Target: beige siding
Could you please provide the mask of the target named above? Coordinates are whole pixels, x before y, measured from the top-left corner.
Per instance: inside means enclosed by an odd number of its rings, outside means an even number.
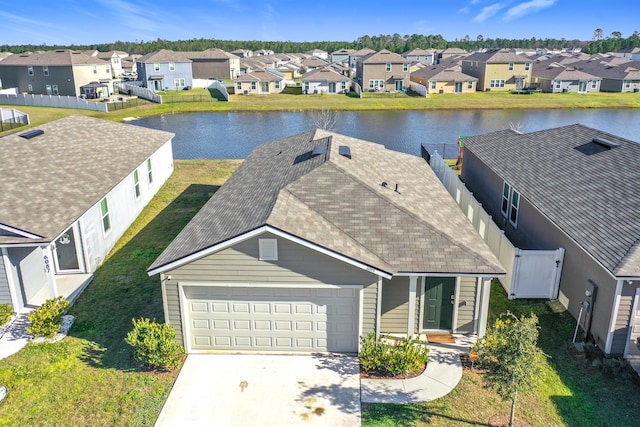
[[[459,281],[459,288],[457,306],[458,304],[457,321],[457,327],[456,332],[461,333],[474,333],[475,310],[477,289],[477,278],[473,277],[461,277]]]
[[[363,327],[363,335],[366,335],[372,332],[376,332],[376,314],[378,286],[377,282],[365,288],[363,292],[363,317],[362,321]]]
[[[381,333],[407,333],[408,326],[409,290],[409,277],[394,277],[390,280],[384,279],[382,287],[381,327]]]
[[[179,291],[177,283],[169,284],[166,283],[162,285],[165,287],[166,300],[168,317],[165,321],[173,326],[176,332],[176,341],[185,346],[182,330],[182,322],[180,306]]]
[[[615,321],[614,332],[611,347],[610,356],[621,356],[624,354],[628,333],[628,327],[630,320],[633,304],[633,300],[635,293],[635,288],[628,286],[624,286],[620,299],[618,309],[617,316]]]
[[[0,252],[0,304],[12,304],[11,299],[9,286],[7,274],[5,270],[4,260],[2,255]]]

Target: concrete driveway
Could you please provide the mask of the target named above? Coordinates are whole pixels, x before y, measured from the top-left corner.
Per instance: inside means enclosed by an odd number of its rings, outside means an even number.
[[[156,423],[156,427],[171,426],[262,426],[361,426],[359,362],[356,357],[265,355],[202,355],[188,356]]]

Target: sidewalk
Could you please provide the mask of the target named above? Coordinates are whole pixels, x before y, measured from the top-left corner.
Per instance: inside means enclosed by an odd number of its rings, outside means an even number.
[[[25,309],[15,317],[15,319],[7,325],[4,329],[0,331],[0,360],[10,356],[16,353],[26,346],[31,337],[26,331],[26,327],[30,325],[27,317],[31,309]]]
[[[475,337],[456,335],[456,344],[429,344],[429,359],[425,371],[417,377],[404,380],[372,379],[361,379],[361,401],[368,403],[399,403],[404,404],[411,403],[428,402],[444,396],[449,393],[456,387],[462,376],[462,366],[460,360],[460,355],[466,354],[470,345],[475,341]]]

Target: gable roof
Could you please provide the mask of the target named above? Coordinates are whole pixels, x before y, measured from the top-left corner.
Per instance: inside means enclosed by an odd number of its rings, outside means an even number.
[[[177,52],[170,50],[165,49],[161,49],[161,50],[144,55],[138,58],[137,62],[143,63],[166,62],[193,62],[185,56],[183,52]]]
[[[448,68],[437,66],[433,66],[429,67],[425,67],[411,73],[411,77],[414,77],[422,79],[438,81],[451,81],[455,82],[466,81],[478,81],[478,78],[466,74],[461,71],[459,66],[456,66]]]
[[[64,66],[96,64],[101,64],[105,65],[110,63],[97,57],[88,55],[82,52],[65,49],[63,50],[48,51],[36,53],[26,53],[10,55],[0,62],[1,65],[32,65],[39,66],[43,65],[52,66]]]
[[[640,159],[640,144],[611,134],[581,125],[576,124],[547,130],[523,134],[507,130],[472,137],[465,139],[465,149],[469,150],[500,177],[508,182],[539,211],[596,259],[615,276],[630,277],[640,277],[640,222],[637,218],[637,208],[640,204],[640,193],[637,187],[640,180],[640,171],[637,166]],[[590,156],[575,149],[585,144],[593,144],[593,138],[603,138],[620,145]]]
[[[152,265],[148,271],[152,273],[174,268],[186,259],[265,226],[269,227],[389,274],[401,272],[490,274],[502,274],[504,270],[422,158],[388,150],[384,146],[326,131],[316,130],[258,146],[231,177],[209,201]],[[350,146],[352,159],[339,154],[339,146]],[[316,146],[324,147],[326,153],[315,156],[310,155]],[[397,182],[398,192],[394,191]]]
[[[486,63],[522,63],[531,62],[532,60],[525,55],[519,55],[511,51],[497,49],[493,49],[485,52],[473,53],[463,58],[462,61],[476,61]]]
[[[223,60],[238,59],[238,57],[221,49],[212,48],[202,51],[193,51],[181,52],[184,57],[191,60],[208,60],[206,59]]]
[[[349,81],[350,79],[334,70],[329,68],[321,68],[305,73],[302,77],[302,81],[319,81],[336,82]]]
[[[601,78],[577,69],[572,66],[565,66],[553,63],[544,68],[537,66],[532,70],[532,77],[535,77],[547,80],[578,81],[584,81],[601,80]]]
[[[410,61],[398,54],[392,52],[386,49],[377,52],[373,52],[369,54],[362,57],[359,61],[364,64],[370,64],[393,63],[409,63]]]
[[[284,75],[280,75],[268,70],[258,69],[249,73],[238,76],[233,80],[238,81],[281,81],[285,79]]]
[[[59,235],[153,153],[173,137],[172,133],[82,116],[71,116],[36,127],[45,133],[30,139],[22,138],[18,132],[0,138],[0,150],[3,160],[0,164],[0,181],[2,185],[2,197],[0,201],[0,223],[51,240]]]
[[[403,56],[414,56],[433,55],[438,52],[434,49],[427,49],[415,48],[400,54]]]

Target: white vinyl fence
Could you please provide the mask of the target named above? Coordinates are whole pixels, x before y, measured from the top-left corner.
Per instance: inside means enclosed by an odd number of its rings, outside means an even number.
[[[513,246],[504,233],[493,221],[481,205],[439,154],[436,152],[430,155],[429,163],[433,170],[482,238],[506,270],[506,275],[499,280],[508,295],[509,299],[529,298],[557,299],[558,289],[564,254],[564,248],[553,250],[523,250]]]
[[[355,81],[352,81],[352,89],[357,93],[359,98],[362,98],[362,89],[360,85]]]
[[[162,97],[154,92],[153,90],[135,85],[128,82],[114,82],[114,87],[118,89],[119,93],[124,94],[132,95],[157,103],[162,104]]]
[[[411,81],[409,84],[409,88],[413,91],[424,97],[427,97],[427,88],[423,85],[416,82]]]
[[[106,104],[95,102],[90,102],[77,97],[53,95],[31,94],[26,94],[10,95],[0,94],[0,104],[5,105],[32,106],[36,106],[60,108],[67,108],[89,110],[107,112],[108,108]]]
[[[0,131],[10,130],[21,126],[30,124],[29,115],[18,110],[14,109],[8,109],[0,108]]]

